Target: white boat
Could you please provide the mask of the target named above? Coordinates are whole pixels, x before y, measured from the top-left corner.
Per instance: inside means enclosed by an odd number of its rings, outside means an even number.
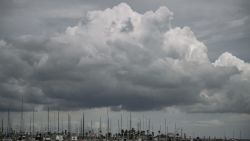
[[[50,137],[46,137],[45,136],[44,141],[51,141],[51,138]]]
[[[71,141],[77,141],[78,140],[77,136],[72,136],[71,139]]]
[[[61,135],[57,135],[56,137],[56,141],[63,141],[63,136]]]
[[[12,139],[10,138],[3,138],[2,141],[12,141]]]

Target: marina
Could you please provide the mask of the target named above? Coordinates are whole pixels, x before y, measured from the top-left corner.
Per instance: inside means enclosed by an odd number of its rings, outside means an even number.
[[[40,125],[45,128],[35,127],[35,115],[36,113],[34,109],[31,113],[31,119],[29,119],[29,126],[25,128],[24,117],[25,113],[22,108],[20,111],[20,125],[15,129],[11,127],[11,122],[10,111],[7,112],[7,123],[5,128],[4,126],[4,122],[2,118],[0,137],[1,141],[250,141],[247,139],[242,139],[241,137],[242,131],[240,131],[238,136],[235,135],[235,131],[233,131],[233,137],[227,137],[225,134],[223,138],[212,136],[195,136],[195,134],[191,135],[187,133],[181,128],[176,127],[178,126],[174,122],[174,131],[170,132],[168,126],[167,119],[162,120],[165,121],[159,127],[159,129],[153,129],[153,122],[149,119],[139,119],[136,123],[132,123],[132,115],[130,111],[126,117],[130,117],[126,120],[127,127],[123,127],[125,117],[121,114],[120,118],[115,122],[111,120],[108,110],[106,116],[99,117],[98,128],[93,127],[93,120],[87,121],[85,119],[86,114],[82,111],[81,120],[75,125],[78,127],[74,127],[71,122],[71,116],[69,113],[67,116],[67,122],[66,120],[67,127],[60,127],[63,126],[59,111],[51,111],[49,107],[47,110],[47,121],[46,125]],[[112,130],[112,122],[116,123],[117,128]],[[52,119],[51,120],[53,112],[53,118],[54,123],[51,123]],[[23,99],[22,104],[23,106]]]

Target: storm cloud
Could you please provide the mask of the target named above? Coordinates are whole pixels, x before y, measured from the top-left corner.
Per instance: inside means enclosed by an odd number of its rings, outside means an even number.
[[[38,36],[24,35],[10,41],[0,40],[0,110],[4,111],[10,108],[18,111],[21,97],[24,97],[25,105],[28,111],[30,106],[45,106],[53,105],[65,110],[74,110],[90,108],[109,107],[114,110],[144,111],[147,110],[159,110],[169,107],[175,107],[187,112],[199,112],[204,113],[209,112],[250,113],[250,64],[227,52],[222,54],[218,59],[213,62],[210,61],[207,48],[205,44],[197,39],[193,31],[188,26],[180,27],[170,24],[175,14],[166,7],[161,7],[154,11],[148,11],[142,14],[135,11],[126,3],[122,3],[118,5],[104,10],[93,10],[88,12],[77,25],[67,27],[64,32],[60,32],[52,35],[44,35]]]

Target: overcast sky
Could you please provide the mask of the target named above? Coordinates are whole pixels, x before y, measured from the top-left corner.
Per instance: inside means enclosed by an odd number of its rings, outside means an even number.
[[[110,111],[112,119],[116,121],[122,112],[126,118],[128,111],[132,111],[134,124],[145,115],[146,118],[155,121],[154,131],[158,129],[161,122],[167,117],[171,129],[176,121],[179,128],[184,128],[190,135],[232,136],[233,130],[237,136],[242,130],[242,136],[250,138],[250,126],[246,123],[250,122],[250,32],[250,18],[249,13],[250,1],[246,0],[171,0],[71,0],[0,0],[0,105],[1,117],[6,120],[6,111],[10,109],[12,116],[13,126],[18,126],[20,113],[21,97],[23,97],[25,110],[29,111],[34,108],[39,111],[49,107],[63,111],[63,116],[69,112],[73,114],[72,118],[75,123],[80,120],[81,112],[85,111],[89,119],[93,119],[97,125],[100,116],[106,117],[106,107]],[[40,121],[45,121],[45,117],[41,112]],[[25,116],[29,116],[29,112]]]

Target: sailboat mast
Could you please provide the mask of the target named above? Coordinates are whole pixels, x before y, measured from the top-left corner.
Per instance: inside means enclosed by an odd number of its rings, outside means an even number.
[[[71,118],[69,113],[68,115],[68,133],[70,136],[71,132]]]
[[[239,136],[240,141],[242,137],[241,138],[242,135],[241,128],[239,132],[240,135]]]
[[[118,134],[120,130],[120,123],[119,118],[117,124],[118,122]]]
[[[102,132],[102,121],[100,116],[99,130],[99,134],[103,133]]]
[[[10,113],[8,108],[8,114],[7,121],[8,119],[7,124],[8,124],[7,127],[7,134],[11,133],[10,132]]]
[[[161,134],[161,119],[160,121],[160,129],[159,130]]]
[[[1,126],[2,124],[1,131],[3,135],[3,131],[4,127],[3,128],[4,124],[4,120],[2,118],[2,122]]]
[[[131,131],[132,127],[132,123],[131,116],[131,111],[130,114],[130,127],[129,127]]]
[[[85,129],[84,125],[85,121],[84,117],[84,113],[83,111],[82,118],[82,129],[83,127],[82,131],[82,135],[84,139],[84,131],[85,133],[84,129]]]
[[[20,126],[20,133],[24,132],[23,131],[23,123],[24,125],[23,120],[23,95],[21,98],[21,113]]]
[[[121,131],[122,129],[122,113],[121,115]]]
[[[30,126],[29,131],[31,134],[32,130],[32,119],[30,114]]]
[[[80,131],[79,136],[82,135],[82,129],[83,131],[82,122],[82,117],[80,120]]]
[[[142,126],[142,130],[145,130],[144,125],[144,113],[143,113]]]
[[[176,123],[175,121],[174,130],[175,135],[176,133]]]
[[[32,135],[34,135],[34,117],[35,117],[34,113],[34,109],[33,108],[32,119]]]
[[[47,127],[48,125],[47,130],[49,134],[50,131],[50,110],[48,106],[48,118]]]
[[[107,133],[109,133],[109,125],[110,127],[109,118],[109,114],[107,109]]]
[[[167,134],[166,131],[166,119],[164,119],[165,132],[165,136]]]
[[[60,117],[59,113],[59,109],[58,112],[58,116],[57,114],[58,120],[57,118],[58,123],[57,128],[58,133],[59,133],[60,125],[60,119],[59,115]]]
[[[148,129],[150,132],[150,118],[148,121]]]
[[[92,120],[91,121],[91,133],[93,133],[93,131]]]
[[[141,118],[139,121],[139,131],[141,131]]]

